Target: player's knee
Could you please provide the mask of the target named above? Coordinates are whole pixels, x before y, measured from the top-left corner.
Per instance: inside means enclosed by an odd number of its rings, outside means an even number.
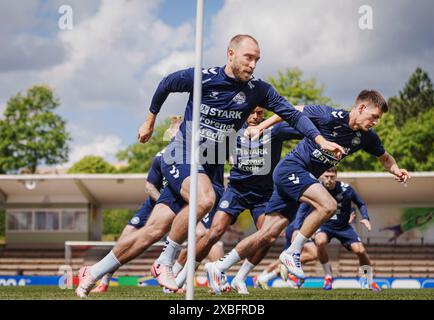
[[[263,233],[260,239],[261,239],[261,246],[271,246],[277,239],[279,235],[279,234],[275,232],[269,231],[270,232]]]
[[[325,239],[315,239],[315,245],[320,248],[322,249],[323,248],[326,246],[327,242]]]
[[[213,195],[208,195],[201,197],[198,199],[197,206],[198,214],[200,214],[204,216],[205,214],[213,209],[215,201],[215,196]]]
[[[210,241],[215,242],[217,242],[221,237],[224,233],[225,232],[225,228],[221,225],[213,225],[209,232],[210,234]]]
[[[366,249],[362,246],[359,245],[355,246],[354,250],[356,254],[362,256],[366,255]]]
[[[330,199],[326,201],[325,201],[323,205],[322,204],[322,208],[326,216],[326,217],[330,218],[329,217],[333,216],[333,215],[337,209],[337,203],[334,199]]]
[[[196,239],[198,239],[202,238],[206,235],[206,231],[201,229],[200,230],[196,229]]]

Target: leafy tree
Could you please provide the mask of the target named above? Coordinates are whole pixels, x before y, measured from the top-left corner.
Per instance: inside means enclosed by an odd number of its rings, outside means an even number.
[[[5,210],[1,210],[0,208],[0,237],[5,235],[5,221],[6,215]]]
[[[102,221],[103,229],[103,235],[111,235],[117,238],[121,233],[124,228],[132,217],[134,213],[132,210],[120,209],[107,209],[103,211],[103,223]]]
[[[433,108],[434,106],[434,91],[432,82],[428,74],[420,68],[418,67],[410,77],[408,81],[401,92],[400,90],[398,97],[391,97],[388,102],[390,106],[391,110],[395,117],[395,122],[398,127],[402,127],[408,119],[416,117],[421,113]]]
[[[312,77],[308,79],[303,79],[303,72],[297,68],[286,69],[285,72],[278,72],[278,78],[270,77],[266,80],[276,89],[278,93],[285,97],[292,105],[303,105],[316,104],[333,106],[334,104],[331,99],[323,95],[324,90],[324,86],[318,85],[316,79]],[[285,154],[295,147],[298,142],[297,140],[293,141],[289,141],[284,143],[282,154]],[[266,111],[266,117],[271,116],[271,112]]]
[[[72,174],[73,173],[116,173],[116,168],[99,156],[94,156],[90,155],[82,158],[82,159],[75,163],[69,168],[68,173]]]
[[[333,104],[330,98],[323,96],[324,86],[318,85],[316,79],[312,77],[305,80],[303,79],[303,72],[297,68],[286,69],[286,72],[278,72],[278,78],[269,77],[268,82],[283,96],[293,105],[324,104],[327,105]]]
[[[425,112],[421,113],[416,117],[408,120],[390,143],[391,152],[397,160],[400,166],[412,171],[433,171],[434,169],[434,108],[432,108]]]
[[[32,173],[36,172],[37,166],[43,163],[50,165],[62,163],[67,161],[69,149],[67,143],[71,138],[65,127],[65,121],[53,112],[60,104],[59,100],[55,98],[52,90],[45,86],[35,86],[27,90],[24,96],[19,93],[8,100],[4,115],[4,119],[0,120],[0,171],[16,171],[24,168]]]

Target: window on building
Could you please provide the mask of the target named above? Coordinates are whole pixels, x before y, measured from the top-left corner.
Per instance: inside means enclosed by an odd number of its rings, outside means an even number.
[[[87,212],[84,210],[65,210],[37,209],[36,210],[8,211],[7,226],[7,231],[60,231],[87,232]]]
[[[86,214],[84,211],[63,211],[62,214],[62,227],[61,225],[62,230],[69,231],[85,232],[87,227],[87,223]]]
[[[8,225],[7,223],[8,230],[15,231],[26,230],[31,231],[33,227],[32,211],[24,211],[22,212],[9,212],[8,217]]]
[[[35,214],[35,230],[42,231],[55,231],[59,230],[59,212],[57,211],[36,211]]]

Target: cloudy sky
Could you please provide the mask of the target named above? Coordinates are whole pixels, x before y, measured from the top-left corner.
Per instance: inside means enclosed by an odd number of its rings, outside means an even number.
[[[72,135],[70,161],[74,162],[88,154],[100,155],[113,162],[116,152],[135,142],[137,130],[145,118],[152,95],[160,79],[169,73],[194,64],[194,50],[195,0],[22,0],[18,1],[0,0],[0,113],[2,114],[9,97],[36,84],[49,84],[61,102],[58,112],[68,123],[68,129]],[[350,106],[356,94],[363,88],[376,88],[387,97],[397,94],[417,66],[423,67],[434,79],[434,21],[431,16],[434,11],[434,2],[427,0],[365,0],[361,1],[331,0],[205,0],[205,31],[204,66],[220,66],[225,64],[225,50],[228,40],[237,33],[248,33],[257,38],[260,44],[262,57],[254,74],[261,78],[276,75],[278,70],[293,67],[300,67],[307,77],[313,76],[326,87],[325,94],[345,107]],[[174,114],[183,114],[187,95],[173,94],[162,108],[159,118]],[[63,4],[72,7],[72,30],[59,28],[64,16],[59,10]],[[366,23],[364,5],[369,5],[372,10],[372,29],[360,29],[360,20]]]

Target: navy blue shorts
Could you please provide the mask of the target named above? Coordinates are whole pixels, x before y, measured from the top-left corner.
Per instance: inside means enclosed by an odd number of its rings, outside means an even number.
[[[275,212],[279,213],[287,218],[291,221],[293,220],[300,204],[299,199],[308,187],[319,182],[307,169],[297,162],[286,158],[283,158],[276,167],[273,174],[274,190],[266,209],[266,214],[270,214]]]
[[[155,205],[155,201],[154,201],[149,197],[141,206],[131,219],[129,220],[128,225],[132,226],[138,229],[142,228],[146,223]]]
[[[178,214],[181,210],[187,203],[184,201],[182,197],[176,194],[175,193],[169,186],[166,186],[161,193],[160,196],[157,201],[157,204],[160,203],[166,204],[175,214]]]
[[[164,161],[162,161],[161,170],[164,177],[168,180],[168,185],[172,190],[176,194],[181,198],[181,193],[180,193],[183,181],[190,176],[190,164],[178,164],[176,163],[168,164]],[[206,174],[209,178],[213,185],[224,188],[223,180],[224,168],[224,164],[204,164],[198,166],[198,172],[201,173]]]
[[[351,244],[354,243],[361,242],[360,238],[354,229],[349,225],[346,227],[337,229],[328,227],[329,226],[323,225],[318,229],[317,233],[322,232],[326,234],[328,238],[328,242],[330,242],[332,238],[334,238],[338,239],[347,250],[351,251]]]
[[[235,222],[238,217],[244,210],[248,209],[250,212],[256,226],[258,218],[265,213],[266,207],[271,195],[269,191],[262,194],[257,192],[253,191],[247,187],[232,183],[230,183],[227,188],[222,197],[218,206],[218,210],[225,212],[233,217],[233,222]]]

